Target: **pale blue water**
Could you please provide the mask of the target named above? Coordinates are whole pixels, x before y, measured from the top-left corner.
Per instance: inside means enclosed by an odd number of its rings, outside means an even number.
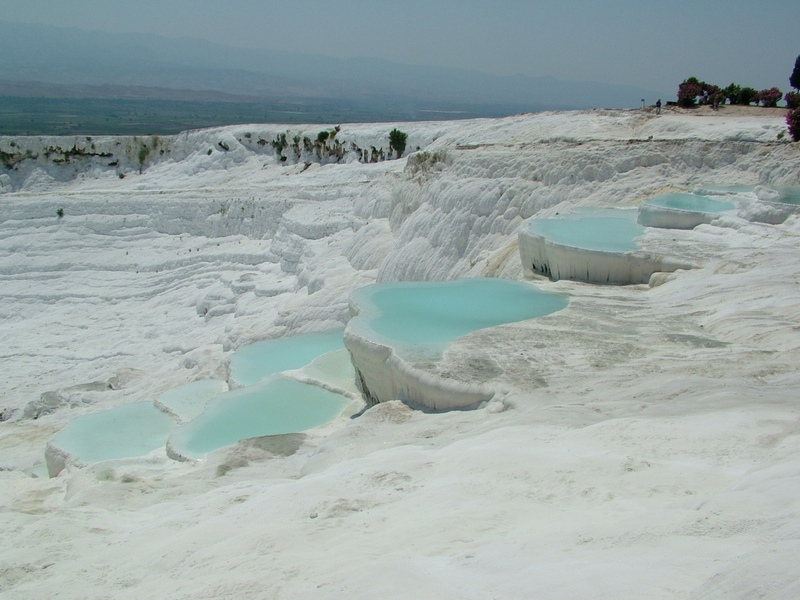
[[[218,395],[229,390],[226,381],[216,380],[198,380],[169,390],[161,394],[156,400],[177,415],[181,421],[189,421],[202,413],[209,401]]]
[[[143,456],[164,445],[175,425],[173,420],[149,402],[139,402],[116,407],[96,413],[81,416],[72,419],[63,430],[53,436],[52,443],[84,462],[90,463],[108,460]]]
[[[757,186],[733,185],[712,185],[697,186],[693,191],[697,194],[751,194],[755,192]],[[800,205],[800,188],[796,187],[791,187],[787,188],[770,188],[777,192],[779,196],[773,201],[796,205]]]
[[[304,377],[316,381],[324,382],[328,386],[354,393],[358,392],[355,382],[355,371],[348,350],[343,347],[341,350],[325,353],[301,369],[300,374]]]
[[[732,184],[709,184],[697,186],[694,190],[694,194],[709,194],[713,195],[722,194],[749,194],[754,192],[755,186]]]
[[[636,222],[636,211],[599,211],[594,214],[570,214],[553,218],[535,219],[530,226],[530,231],[556,243],[584,249],[611,252],[626,252],[638,250],[635,239],[644,233],[645,228]]]
[[[42,463],[24,471],[26,474],[32,477],[45,479],[49,478],[49,471],[46,463]]]
[[[671,209],[699,212],[708,213],[717,213],[736,209],[736,205],[732,202],[724,200],[713,199],[703,195],[682,193],[673,193],[656,196],[645,201],[648,204]]]
[[[311,362],[322,354],[344,348],[343,339],[343,329],[336,329],[331,331],[260,341],[240,348],[234,352],[230,360],[231,378],[242,385],[252,385],[267,376],[287,370],[297,369]]]
[[[342,329],[322,333],[296,336],[260,342],[241,348],[234,353],[231,364],[239,382],[251,386],[227,393],[227,383],[217,380],[201,380],[177,387],[160,395],[158,401],[188,423],[176,431],[176,442],[186,456],[201,456],[207,452],[249,437],[304,431],[332,420],[349,404],[350,398],[313,385],[302,383],[273,374],[283,370],[303,368],[325,354],[332,353],[331,358],[309,369],[309,375],[324,380],[347,377],[349,367],[350,379],[355,378],[347,354],[342,361],[335,351],[344,351]],[[56,445],[86,463],[142,456],[164,446],[177,424],[150,401],[121,406],[73,419],[51,440]]]
[[[780,191],[780,195],[778,201],[789,204],[800,205],[800,188],[786,188],[781,190]]]
[[[199,458],[207,453],[247,438],[304,431],[325,423],[337,417],[349,403],[350,399],[317,386],[302,383],[276,374],[255,385],[222,394],[212,401],[204,413],[189,423],[176,429],[170,439],[171,446],[186,457]]]
[[[544,292],[528,283],[498,279],[470,279],[458,281],[437,283],[419,282],[376,284],[354,291],[352,297],[361,310],[360,314],[351,320],[351,325],[370,339],[377,336],[385,341],[417,346],[424,345],[441,346],[476,330],[550,314],[566,307],[569,301],[566,297]]]

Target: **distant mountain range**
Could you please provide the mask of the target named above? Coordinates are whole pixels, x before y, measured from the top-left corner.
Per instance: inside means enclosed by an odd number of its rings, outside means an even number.
[[[544,110],[602,108],[633,108],[641,105],[641,98],[651,103],[663,93],[637,87],[585,82],[570,82],[550,77],[502,76],[461,69],[408,65],[372,58],[345,59],[230,46],[192,38],[168,38],[150,34],[116,34],[34,24],[0,21],[0,96],[143,98],[240,102],[273,100],[326,99],[390,104],[395,111],[402,106],[414,115],[468,109],[470,113],[491,116]]]

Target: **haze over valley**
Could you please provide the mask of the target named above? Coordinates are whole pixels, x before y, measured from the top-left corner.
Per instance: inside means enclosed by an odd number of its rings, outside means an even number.
[[[534,111],[641,106],[642,98],[652,103],[665,93],[640,87],[562,80],[551,77],[499,76],[472,70],[402,64],[379,58],[337,58],[291,52],[253,49],[195,39],[172,39],[150,34],[118,34],[0,21],[0,50],[7,58],[0,67],[0,94],[5,97],[0,107],[5,113],[0,128],[7,134],[29,134],[176,133],[184,129],[251,121],[301,123],[355,122],[493,117]],[[83,99],[92,99],[88,108]]]

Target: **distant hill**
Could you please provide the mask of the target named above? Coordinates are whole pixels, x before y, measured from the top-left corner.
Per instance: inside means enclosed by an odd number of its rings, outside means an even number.
[[[0,96],[31,95],[74,97],[74,93],[96,98],[142,98],[245,102],[249,101],[323,99],[391,104],[392,111],[405,110],[410,116],[432,111],[452,111],[491,116],[529,111],[639,106],[643,97],[651,102],[662,93],[633,86],[618,86],[588,82],[570,82],[548,77],[500,76],[460,69],[407,65],[371,58],[344,59],[238,47],[191,38],[174,39],[148,34],[117,34],[32,24],[0,21]]]

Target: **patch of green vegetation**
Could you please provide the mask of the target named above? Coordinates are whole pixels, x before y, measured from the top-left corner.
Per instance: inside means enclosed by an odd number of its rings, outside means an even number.
[[[19,151],[13,152],[7,152],[0,150],[0,163],[7,169],[12,169],[16,167],[16,165],[27,159],[36,159],[38,156],[29,149],[24,152]],[[17,148],[16,144],[12,141],[10,145],[13,148]]]
[[[78,148],[76,143],[71,148],[63,149],[58,146],[50,146],[44,149],[44,153],[47,158],[53,155],[57,157],[52,159],[55,164],[68,163],[73,157],[105,157],[103,158],[113,157],[112,153],[105,152],[99,153],[94,151],[94,145],[92,145],[92,149],[88,150],[83,148]]]
[[[149,154],[150,149],[148,148],[146,144],[142,144],[137,155],[138,160],[141,169]]]
[[[389,146],[390,152],[394,151],[398,159],[401,157],[406,147],[408,134],[395,128],[389,134],[389,139],[390,141]]]
[[[271,145],[275,151],[277,156],[284,160],[286,158],[283,154],[283,150],[288,146],[286,133],[280,133],[276,139],[271,142]]]
[[[139,165],[139,173],[143,171],[145,162],[146,162],[151,152],[153,152],[158,149],[161,144],[161,138],[157,135],[151,135],[149,141],[142,141],[139,146],[137,157]],[[136,144],[140,144],[138,139],[135,135],[132,140]],[[163,154],[163,147],[160,152]]]

